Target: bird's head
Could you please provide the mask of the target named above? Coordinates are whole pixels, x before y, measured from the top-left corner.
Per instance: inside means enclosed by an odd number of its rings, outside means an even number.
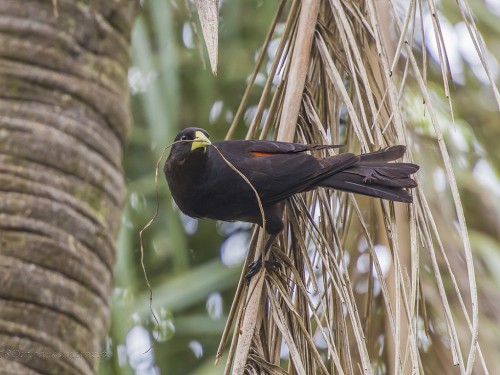
[[[211,145],[211,141],[209,139],[209,135],[207,131],[201,128],[190,127],[181,131],[176,137],[174,141],[175,142],[172,148],[171,155],[176,157],[176,159],[181,160],[185,160],[191,155],[198,155],[203,154],[207,151],[207,146]]]

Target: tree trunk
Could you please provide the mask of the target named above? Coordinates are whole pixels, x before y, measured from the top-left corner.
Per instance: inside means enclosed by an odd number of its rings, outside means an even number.
[[[130,121],[126,78],[129,62],[130,29],[137,6],[137,1],[103,0],[84,1],[62,0],[0,0],[0,312],[0,368],[4,374],[93,374],[101,356],[101,346],[108,327],[108,297],[112,284],[112,272],[115,259],[115,242],[125,190],[121,165],[123,149]]]

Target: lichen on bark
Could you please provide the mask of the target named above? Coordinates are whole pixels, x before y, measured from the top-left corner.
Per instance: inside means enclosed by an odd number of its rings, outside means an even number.
[[[118,231],[125,190],[121,162],[130,122],[127,85],[127,72],[129,61],[130,31],[138,1],[57,1],[57,18],[51,1],[27,0],[0,2],[0,148],[0,298],[0,338],[2,353],[0,357],[0,368],[11,373],[93,374],[96,370],[108,324],[108,297],[112,284],[112,271],[115,259],[114,241]]]

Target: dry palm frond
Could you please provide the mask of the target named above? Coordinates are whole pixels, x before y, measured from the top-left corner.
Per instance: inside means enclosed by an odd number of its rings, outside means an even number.
[[[286,229],[279,237],[271,255],[283,265],[282,269],[263,270],[246,286],[242,275],[219,351],[219,356],[226,346],[231,326],[234,330],[225,372],[257,374],[404,373],[455,373],[457,366],[461,373],[487,372],[478,339],[478,302],[472,254],[454,175],[427,84],[427,59],[424,46],[420,45],[423,64],[418,63],[417,44],[413,39],[416,32],[422,33],[421,14],[427,8],[433,15],[433,26],[439,48],[445,93],[449,99],[448,78],[450,69],[446,56],[446,43],[441,32],[438,13],[432,0],[408,1],[404,17],[397,16],[391,1],[380,2],[344,0],[280,3],[253,75],[228,135],[232,135],[240,119],[255,78],[260,70],[269,41],[274,37],[281,37],[248,137],[264,138],[271,135],[280,140],[327,144],[345,143],[349,151],[372,151],[388,145],[411,143],[412,138],[402,103],[408,85],[415,82],[434,129],[453,197],[462,249],[448,247],[422,189],[416,190],[413,204],[407,206],[326,190],[307,193],[288,201],[285,218]],[[457,5],[472,35],[487,71],[485,51],[466,2],[460,0]],[[249,261],[259,256],[264,234],[256,229],[250,247]],[[286,9],[288,14],[282,33],[276,36],[276,27]],[[391,18],[394,29],[400,34],[399,42],[391,42],[389,28]],[[464,258],[464,264],[454,261],[458,252]],[[468,276],[466,284],[457,276],[463,273]],[[430,366],[432,357],[439,367]],[[289,359],[282,360],[285,348]]]

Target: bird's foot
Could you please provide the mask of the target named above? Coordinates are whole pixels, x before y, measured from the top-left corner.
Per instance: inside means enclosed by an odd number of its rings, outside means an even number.
[[[251,278],[257,274],[262,266],[262,262],[261,258],[250,263],[249,268],[248,266],[248,271],[245,276],[245,280],[248,285],[251,279]]]
[[[245,280],[248,285],[250,281],[253,276],[254,276],[258,273],[262,266],[262,261],[263,260],[259,259],[254,261],[249,265],[247,274],[245,276]],[[275,260],[268,260],[264,261],[264,266],[265,266],[267,270],[271,269],[276,269],[281,268],[281,263]]]

